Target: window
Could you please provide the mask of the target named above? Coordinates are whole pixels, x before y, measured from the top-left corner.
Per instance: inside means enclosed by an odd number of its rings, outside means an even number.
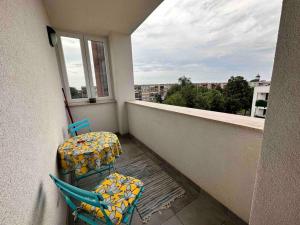
[[[62,67],[63,77],[66,89],[66,93],[69,100],[74,101],[79,101],[86,100],[89,98],[99,98],[97,99],[111,98],[110,83],[107,49],[107,44],[106,39],[90,37],[82,35],[74,35],[62,33],[60,35],[58,48]]]
[[[266,100],[268,100],[269,94],[270,93],[266,93],[265,101]]]

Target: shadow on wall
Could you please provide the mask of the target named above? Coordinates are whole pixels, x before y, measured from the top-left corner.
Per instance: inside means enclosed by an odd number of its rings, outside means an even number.
[[[36,197],[34,206],[33,211],[29,225],[42,225],[43,223],[44,216],[45,210],[46,201],[46,197],[45,193],[43,189],[43,183],[41,182],[39,186],[38,193],[37,197]]]
[[[62,136],[64,140],[70,138],[70,136],[68,132],[68,129],[66,128],[62,128]]]

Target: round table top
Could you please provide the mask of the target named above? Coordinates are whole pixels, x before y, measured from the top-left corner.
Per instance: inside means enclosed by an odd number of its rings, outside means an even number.
[[[91,132],[72,137],[68,139],[62,144],[59,146],[58,151],[61,166],[65,172],[68,172],[74,170],[77,175],[82,175],[86,173],[90,170],[100,168],[104,164],[109,164],[115,161],[115,158],[119,156],[122,152],[121,146],[118,137],[114,133],[108,132]]]
[[[64,151],[75,155],[87,152],[93,152],[95,149],[99,151],[105,148],[110,147],[116,144],[119,144],[119,140],[116,134],[109,132],[90,132],[88,133],[87,133],[72,137],[68,139],[62,144],[60,145],[58,150],[60,151]]]

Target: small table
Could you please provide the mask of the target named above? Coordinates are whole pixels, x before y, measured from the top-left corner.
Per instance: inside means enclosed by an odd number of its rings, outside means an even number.
[[[112,167],[110,167],[115,161],[116,157],[123,153],[121,147],[118,137],[114,134],[110,132],[91,132],[83,134],[67,139],[58,149],[59,161],[64,173],[75,172],[75,177],[80,178],[88,176],[90,171],[94,171],[100,170],[104,166],[109,166],[109,170]]]

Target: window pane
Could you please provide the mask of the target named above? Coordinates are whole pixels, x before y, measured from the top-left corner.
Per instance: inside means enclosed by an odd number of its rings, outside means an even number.
[[[87,98],[87,92],[86,83],[83,64],[82,57],[80,41],[80,39],[67,37],[61,37],[62,46],[63,50],[63,54],[65,62],[68,80],[71,96],[72,99],[85,98]]]
[[[89,40],[88,42],[88,46],[92,73],[93,85],[92,90],[97,97],[102,97],[109,96],[108,88],[107,73],[105,60],[104,43],[100,41],[93,41]]]

